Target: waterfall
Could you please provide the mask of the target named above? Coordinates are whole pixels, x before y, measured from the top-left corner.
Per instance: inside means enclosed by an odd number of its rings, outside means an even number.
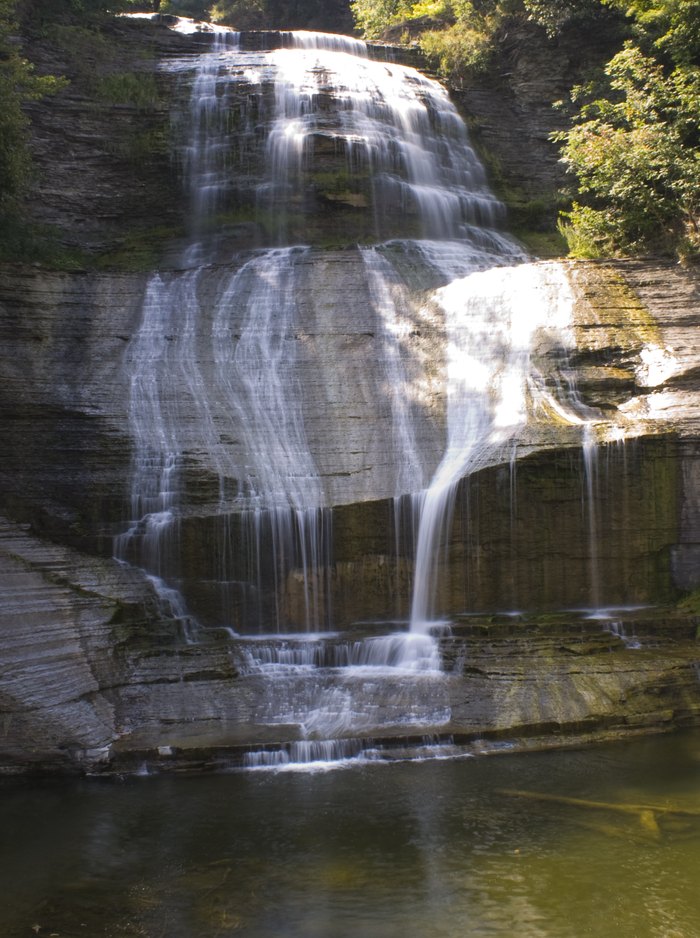
[[[504,209],[490,191],[459,114],[440,85],[403,65],[373,60],[360,41],[314,33],[285,33],[275,51],[246,51],[237,37],[221,32],[203,55],[168,62],[189,92],[173,121],[186,193],[188,230],[176,268],[152,275],[145,293],[141,320],[125,355],[132,448],[130,520],[114,546],[117,557],[144,567],[172,614],[187,622],[190,639],[202,636],[190,622],[185,582],[192,564],[207,563],[207,589],[220,592],[214,624],[227,632],[242,679],[267,682],[266,705],[253,719],[258,725],[299,728],[294,757],[326,757],[336,742],[347,753],[348,737],[443,732],[451,715],[435,626],[440,624],[443,566],[458,483],[479,469],[512,459],[526,424],[555,418],[581,427],[585,421],[567,389],[558,391],[535,352],[538,340],[560,350],[570,344],[571,293],[557,265],[529,263],[521,247],[500,230]],[[308,298],[322,281],[314,212],[346,206],[337,235],[354,255],[370,312],[374,382],[360,388],[380,397],[368,403],[387,415],[391,431],[381,440],[389,475],[381,497],[394,500],[396,548],[406,531],[416,546],[409,629],[377,636],[374,622],[349,641],[333,634],[333,496],[306,385],[313,370],[319,316],[339,317],[340,311]],[[444,338],[444,360],[429,363],[434,376],[443,375],[444,443],[442,454],[426,447],[419,429],[425,417],[428,381],[409,354],[416,318],[436,323]],[[183,541],[196,521],[201,525],[197,551]],[[251,755],[253,764],[266,765],[277,758],[267,753]],[[334,414],[331,394],[314,404]]]
[[[176,487],[188,450],[202,451],[217,470],[221,514],[233,501],[243,520],[258,570],[263,552],[270,550],[276,596],[281,594],[287,572],[297,566],[303,571],[301,626],[316,629],[327,622],[329,592],[318,571],[328,567],[329,518],[317,470],[306,440],[294,351],[297,314],[295,298],[305,253],[304,247],[280,247],[259,252],[231,274],[225,274],[215,297],[203,295],[203,272],[221,255],[221,240],[215,218],[226,200],[233,173],[230,163],[232,139],[228,72],[237,51],[236,34],[217,33],[212,51],[198,57],[184,124],[188,130],[181,154],[190,204],[190,238],[182,257],[183,272],[153,276],[147,288],[141,325],[130,345],[128,358],[131,376],[130,419],[135,444],[132,473],[131,526],[117,541],[116,556],[128,559],[138,553],[143,567],[155,576],[164,599],[178,594],[165,581],[176,570],[178,503]],[[239,461],[225,439],[232,430],[240,436],[238,448],[245,456]],[[278,628],[285,615],[279,606],[274,614]],[[205,376],[199,364],[203,360],[213,363]]]
[[[250,755],[249,765],[261,767],[368,754],[363,740],[448,737],[450,725],[449,680],[462,664],[441,662],[440,616],[453,608],[445,569],[457,489],[473,472],[498,464],[511,465],[510,505],[515,506],[515,456],[527,430],[566,424],[586,442],[585,496],[591,540],[596,537],[592,422],[566,375],[566,349],[571,346],[572,293],[558,264],[531,263],[520,246],[500,230],[504,209],[489,190],[462,120],[442,87],[407,66],[374,60],[359,40],[310,32],[280,34],[275,51],[246,51],[244,40],[223,30],[205,53],[172,60],[165,66],[181,76],[186,99],[172,119],[189,223],[174,269],[159,271],[147,282],[140,321],[125,354],[132,453],[129,520],[114,546],[117,558],[142,566],[190,641],[205,639],[190,606],[223,636],[241,681],[250,681],[256,708],[248,723],[271,729],[263,738],[282,741]],[[400,550],[414,566],[410,593],[397,604],[397,618],[410,598],[410,622],[388,632],[387,622],[355,622],[350,635],[336,631],[332,598],[338,566],[332,555],[334,509],[345,497],[334,476],[363,475],[370,451],[382,465],[381,491],[350,486],[346,502],[393,500],[397,594]],[[341,289],[326,296],[325,235],[313,226],[321,213],[338,220],[336,236],[354,265],[368,309],[366,331],[352,332]],[[336,468],[324,458],[324,432],[349,400],[347,427],[370,407],[383,417],[372,447],[350,430],[345,448],[356,447],[362,458]],[[352,375],[360,386],[356,397],[344,398],[320,353],[324,327],[339,360],[347,347],[367,349],[369,379],[337,362],[339,386]],[[441,340],[416,347],[423,322]],[[591,550],[593,595],[597,594],[597,555]]]
[[[212,333],[218,397],[228,418],[238,427],[247,463],[230,469],[237,474],[237,500],[251,524],[257,552],[269,533],[277,596],[282,592],[283,580],[290,563],[297,563],[303,572],[303,620],[298,624],[317,629],[329,622],[328,591],[316,572],[330,567],[327,558],[330,518],[325,506],[320,478],[306,438],[295,350],[295,336],[297,279],[306,251],[295,248],[273,249],[251,260],[231,277],[215,306]],[[280,608],[276,612],[278,626],[284,617]]]
[[[130,521],[127,531],[115,538],[115,556],[120,560],[138,562],[151,578],[165,608],[182,621],[188,621],[186,605],[178,590],[169,582],[178,566],[178,487],[181,481],[185,443],[182,436],[183,413],[189,406],[196,421],[207,427],[212,424],[211,408],[198,363],[198,284],[201,269],[212,250],[204,239],[206,222],[216,209],[226,184],[226,167],[222,157],[221,136],[227,102],[217,96],[217,72],[225,51],[237,47],[237,34],[223,30],[215,34],[211,53],[199,57],[190,97],[187,122],[188,136],[182,159],[186,168],[192,232],[182,257],[183,275],[167,277],[156,272],[147,284],[140,327],[131,339],[127,352],[127,370],[129,377],[129,419],[133,440],[131,475]]]
[[[465,126],[442,86],[403,65],[370,60],[364,43],[342,37],[332,38],[315,33],[290,33],[291,48],[284,48],[270,54],[275,76],[275,113],[267,144],[269,173],[266,186],[272,205],[288,206],[290,197],[297,195],[304,183],[304,171],[312,159],[314,140],[325,139],[346,151],[349,171],[358,179],[368,173],[377,238],[385,236],[387,220],[397,215],[421,237],[445,239],[466,238],[496,225],[503,217],[503,208],[488,190],[483,170],[468,141]],[[332,112],[323,104],[329,95],[333,101]]]
[[[461,480],[479,469],[499,461],[509,461],[515,435],[539,407],[551,399],[533,380],[532,350],[535,334],[544,331],[563,339],[571,323],[572,296],[564,277],[556,265],[524,264],[514,267],[499,267],[455,279],[433,296],[445,312],[447,343],[447,440],[445,452],[426,490],[422,492],[411,611],[411,629],[424,632],[437,624],[435,617],[442,539],[448,536],[457,486]],[[558,415],[571,423],[582,424],[580,416],[558,403]]]

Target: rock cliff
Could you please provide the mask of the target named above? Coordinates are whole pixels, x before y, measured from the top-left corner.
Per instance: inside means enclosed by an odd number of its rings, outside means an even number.
[[[177,70],[158,70],[157,62],[191,51],[202,38],[180,37],[149,23],[134,53],[134,23],[116,24],[112,39],[139,75],[157,76],[149,102],[87,104],[88,72],[76,63],[74,33],[61,52],[76,81],[55,101],[35,108],[35,152],[46,171],[32,196],[35,212],[55,227],[63,248],[85,251],[91,269],[66,270],[6,264],[0,282],[0,770],[134,770],[144,761],[174,766],[217,765],[257,746],[282,747],[303,735],[294,699],[314,701],[339,679],[336,664],[353,646],[407,615],[412,565],[409,531],[397,532],[397,467],[404,454],[395,441],[383,326],[373,304],[361,252],[351,244],[364,224],[363,193],[335,185],[344,155],[320,146],[319,166],[292,222],[313,233],[298,272],[293,360],[308,448],[319,471],[331,542],[323,577],[336,634],[319,647],[312,676],[272,684],[260,666],[269,639],[240,637],[251,630],[250,596],[265,613],[277,602],[292,621],[303,602],[304,577],[292,567],[281,584],[272,569],[255,578],[234,483],[221,468],[247,460],[244,426],[221,426],[215,399],[206,415],[217,426],[215,449],[206,448],[194,385],[217,386],[209,313],[192,328],[185,319],[165,338],[175,349],[187,339],[194,365],[171,379],[182,465],[176,584],[198,626],[164,602],[152,575],[113,558],[116,537],[129,525],[130,474],[134,453],[132,360],[156,255],[161,282],[179,283],[185,275],[176,265],[187,223],[175,165],[162,158],[167,112],[161,94],[177,93]],[[696,346],[700,285],[695,272],[661,262],[583,263],[557,263],[574,296],[573,339],[564,370],[549,367],[564,354],[543,333],[532,352],[541,375],[566,374],[590,420],[590,439],[568,421],[533,421],[511,450],[461,482],[449,536],[449,559],[438,597],[453,626],[437,643],[444,671],[417,683],[398,674],[379,683],[360,722],[336,732],[397,742],[429,732],[478,747],[483,740],[555,742],[654,730],[698,721],[696,618],[672,606],[682,593],[700,588],[700,352]],[[408,324],[402,354],[423,476],[429,476],[440,458],[446,418],[444,322],[425,282],[414,282],[401,310]],[[236,213],[228,212],[221,256],[199,275],[192,290],[204,312],[270,233],[244,217],[246,178],[240,178]],[[595,619],[563,608],[645,606]],[[270,699],[289,700],[288,720],[271,719]],[[281,642],[295,661],[309,646],[290,637]],[[102,56],[101,68],[116,74],[120,54]],[[127,160],[121,149],[124,138],[142,140]],[[37,55],[46,66],[58,52],[47,47]],[[546,160],[537,172],[555,172]]]

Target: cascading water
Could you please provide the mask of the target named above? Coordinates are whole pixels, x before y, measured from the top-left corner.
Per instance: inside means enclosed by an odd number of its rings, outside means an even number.
[[[569,410],[548,395],[530,360],[533,336],[547,330],[563,345],[571,299],[553,267],[528,264],[519,246],[496,229],[503,213],[469,144],[464,124],[442,88],[409,67],[370,59],[363,42],[315,33],[288,33],[277,51],[248,53],[237,48],[236,40],[219,36],[211,51],[198,57],[193,77],[191,61],[170,66],[190,76],[190,105],[177,119],[191,215],[190,236],[178,271],[154,275],[147,289],[141,325],[129,346],[130,416],[134,445],[130,526],[117,541],[116,556],[143,565],[178,616],[186,613],[177,589],[183,566],[177,536],[188,510],[182,494],[189,466],[205,457],[216,479],[215,514],[226,521],[211,548],[220,558],[222,584],[231,584],[241,554],[247,555],[246,590],[252,594],[260,632],[306,630],[306,636],[236,641],[242,674],[269,681],[268,706],[257,718],[262,725],[299,728],[294,758],[328,757],[332,739],[442,732],[451,720],[436,637],[440,557],[458,482],[471,472],[510,456],[515,436],[533,411],[550,407],[566,418]],[[301,314],[298,297],[314,264],[311,248],[296,243],[315,155],[330,151],[345,157],[342,197],[371,219],[360,253],[364,282],[379,332],[383,406],[391,411],[391,495],[417,540],[410,630],[347,640],[319,631],[331,627],[331,498],[307,429],[305,391],[298,363]],[[417,290],[444,325],[446,341],[446,443],[443,458],[421,448],[417,433],[416,381],[408,374],[405,348],[410,334],[409,311]],[[232,205],[248,205],[257,237],[269,246],[237,253],[234,271],[228,269]],[[264,134],[265,167],[255,178],[247,148]],[[262,604],[263,572],[273,582],[274,608]],[[299,579],[301,599],[290,613],[289,583]],[[252,763],[276,762],[268,751]],[[290,750],[282,748],[277,761],[288,761]]]
[[[553,398],[534,379],[531,357],[535,334],[545,332],[562,340],[570,326],[572,299],[568,285],[557,266],[522,264],[516,267],[494,268],[452,281],[434,295],[445,313],[447,341],[447,447],[428,488],[422,493],[411,614],[411,628],[418,631],[429,630],[434,624],[442,541],[449,531],[452,509],[459,481],[493,462],[506,461],[516,433],[538,409],[549,406]],[[573,403],[554,402],[559,417],[574,424],[584,424]]]
[[[294,350],[296,277],[305,252],[295,248],[280,248],[251,259],[230,281],[216,305],[212,334],[215,352],[216,378],[223,393],[224,409],[239,429],[248,461],[238,472],[238,501],[245,499],[245,513],[257,551],[264,540],[265,528],[271,535],[272,566],[279,583],[274,594],[281,594],[284,571],[296,563],[303,570],[303,626],[317,628],[328,621],[327,591],[314,571],[327,569],[329,513],[324,509],[321,483],[305,434]],[[276,610],[277,622],[283,621],[280,608]]]
[[[312,157],[312,140],[327,137],[346,150],[349,171],[357,176],[368,173],[377,236],[383,237],[386,219],[400,213],[405,226],[415,222],[416,234],[423,238],[458,239],[481,236],[481,230],[491,228],[503,215],[502,207],[486,187],[484,172],[469,144],[464,124],[442,87],[409,67],[370,60],[364,43],[316,33],[290,33],[290,47],[271,54],[275,71],[275,117],[268,140],[270,176],[267,187],[285,200],[303,185],[304,169]],[[334,108],[330,116],[324,102],[331,96]]]
[[[294,353],[296,279],[303,264],[305,248],[290,247],[261,251],[221,281],[216,298],[201,296],[203,273],[222,252],[216,220],[231,183],[231,132],[226,67],[235,55],[237,34],[218,32],[212,52],[199,56],[185,121],[187,136],[182,152],[190,205],[190,240],[181,258],[185,272],[154,276],[148,286],[141,327],[130,346],[131,397],[130,415],[135,444],[132,486],[132,525],[117,541],[117,556],[128,560],[137,556],[171,606],[178,593],[166,580],[178,569],[177,553],[178,501],[175,488],[189,449],[204,451],[217,471],[221,514],[232,500],[243,517],[255,567],[268,546],[278,595],[288,570],[298,565],[304,573],[302,627],[317,628],[328,620],[327,590],[316,571],[327,567],[328,518],[319,479],[305,436]],[[238,461],[223,440],[233,427],[241,435],[245,461]],[[205,378],[199,364],[202,358],[214,361]],[[185,605],[179,597],[173,611],[183,616]],[[278,607],[275,617],[278,627],[284,616]],[[188,433],[187,426],[197,428],[194,440]],[[225,559],[227,544],[220,547]]]
[[[147,286],[140,328],[130,342],[127,358],[130,389],[129,417],[134,443],[131,473],[130,527],[115,539],[115,556],[121,560],[138,562],[148,572],[165,607],[190,627],[185,602],[177,589],[166,580],[177,567],[177,487],[183,459],[183,445],[181,437],[182,401],[186,397],[205,426],[212,422],[208,396],[203,391],[203,379],[197,364],[197,287],[201,267],[207,255],[202,228],[208,216],[214,211],[227,178],[220,158],[221,142],[216,118],[225,105],[217,99],[216,86],[217,64],[227,49],[236,47],[237,34],[224,31],[216,32],[211,54],[199,58],[188,115],[189,137],[185,155],[193,234],[182,259],[185,274],[168,279],[156,273]]]

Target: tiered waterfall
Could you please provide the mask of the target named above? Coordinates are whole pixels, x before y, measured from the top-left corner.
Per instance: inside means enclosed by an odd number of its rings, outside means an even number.
[[[222,31],[206,53],[168,65],[182,75],[183,102],[174,120],[189,209],[189,235],[173,268],[153,275],[146,292],[141,323],[126,352],[133,445],[130,521],[117,541],[117,557],[145,568],[170,612],[184,622],[189,642],[203,641],[215,631],[228,633],[242,673],[262,675],[272,688],[257,724],[299,727],[296,748],[252,756],[254,764],[329,756],[346,739],[373,735],[382,734],[436,733],[450,726],[436,633],[451,610],[441,609],[439,584],[456,489],[472,472],[508,460],[526,428],[555,419],[575,427],[586,423],[574,393],[559,373],[570,338],[570,294],[556,267],[528,262],[521,248],[502,231],[504,216],[470,144],[464,124],[442,87],[408,66],[377,60],[356,40],[313,33],[283,33],[274,52],[247,51],[237,35]],[[350,637],[337,633],[334,513],[340,506],[382,499],[394,504],[393,543],[410,571],[397,602],[400,623],[363,622]],[[342,369],[345,349],[363,342],[369,351],[366,373],[350,383]],[[343,291],[366,296],[368,327],[345,322]],[[326,453],[343,419],[341,468],[330,471]],[[361,414],[370,410],[382,415],[384,433],[364,429]],[[345,280],[329,288],[329,252]],[[334,363],[317,337],[338,336]],[[362,748],[345,742],[344,754]],[[422,346],[425,333],[438,338]]]

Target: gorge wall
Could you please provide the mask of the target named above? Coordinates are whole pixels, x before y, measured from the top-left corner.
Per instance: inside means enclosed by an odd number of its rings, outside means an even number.
[[[523,447],[524,459],[486,469],[464,482],[459,490],[440,602],[451,611],[452,635],[439,640],[448,682],[433,691],[452,716],[443,731],[479,746],[496,736],[560,743],[576,733],[614,735],[692,722],[698,712],[696,619],[668,606],[684,591],[698,588],[699,525],[695,297],[693,278],[677,268],[639,264],[628,267],[572,264],[569,271],[581,292],[577,327],[589,342],[578,347],[580,392],[594,407],[628,411],[638,423],[638,437],[600,447],[591,517],[582,449],[541,440]],[[145,574],[111,559],[113,537],[124,524],[130,446],[121,363],[129,327],[133,328],[145,282],[139,275],[56,274],[18,268],[5,272],[3,299],[2,513],[3,763],[5,770],[135,768],[143,759],[163,764],[210,765],[252,746],[298,738],[298,728],[266,724],[269,684],[245,667],[248,645],[239,646],[221,628],[221,587],[216,581],[215,531],[223,522],[213,506],[211,473],[198,453],[188,470],[188,504],[180,535],[183,560],[182,592],[204,628],[197,644],[187,644],[182,621],[165,612]],[[372,410],[362,393],[372,381],[373,341],[364,303],[348,304],[347,332],[315,333],[313,342],[342,373],[343,405],[318,429],[338,503],[332,513],[332,569],[328,571],[335,626],[360,637],[386,620],[407,616],[412,561],[396,554],[392,497],[388,497],[381,441],[387,435],[387,416]],[[636,643],[606,631],[606,623],[559,610],[595,606],[595,590],[604,604],[664,607],[613,613],[613,619]],[[394,710],[408,707],[405,681],[396,677],[366,732],[388,739],[400,732],[381,728]],[[642,379],[649,327],[678,365],[664,379]],[[300,607],[301,575],[291,570],[283,598],[292,615]],[[631,303],[642,314],[646,345],[627,327]],[[432,401],[432,433],[440,422],[440,395]],[[316,372],[308,381],[320,394],[325,385]],[[235,628],[236,600],[229,595],[226,602]],[[636,299],[642,296],[654,308],[656,319]]]
[[[179,173],[151,138],[137,163],[114,154],[114,130],[138,140],[155,125],[163,134],[169,117],[159,92],[151,103],[87,108],[88,124],[82,122],[86,78],[77,74],[73,89],[35,112],[36,154],[49,166],[33,196],[36,211],[56,226],[62,249],[86,251],[106,269],[59,270],[32,265],[4,265],[0,285],[0,509],[2,513],[0,581],[0,764],[3,770],[130,770],[146,763],[211,765],[249,749],[316,738],[298,714],[330,696],[348,647],[409,614],[413,532],[396,530],[397,481],[403,469],[427,480],[439,461],[446,420],[444,313],[431,298],[433,285],[416,277],[402,300],[402,360],[420,466],[410,465],[395,432],[396,402],[388,386],[385,326],[372,296],[363,252],[352,246],[367,231],[367,191],[341,174],[346,155],[321,135],[309,184],[285,221],[312,244],[298,265],[293,357],[306,442],[317,468],[328,512],[330,551],[314,576],[324,581],[332,628],[345,632],[316,647],[318,676],[271,681],[261,669],[273,624],[251,629],[251,594],[264,613],[281,604],[285,621],[300,621],[305,573],[291,565],[282,584],[275,569],[253,570],[243,515],[235,506],[236,491],[221,494],[222,465],[246,463],[246,429],[233,423],[212,449],[202,445],[202,415],[192,383],[218,387],[209,316],[191,327],[185,316],[165,339],[174,350],[187,344],[194,364],[172,374],[171,393],[183,456],[178,485],[177,560],[169,575],[187,605],[186,616],[164,603],[151,574],[114,559],[115,541],[128,525],[133,450],[133,361],[151,276],[146,260],[158,252],[161,281],[185,282],[177,263],[187,236],[187,206],[179,195]],[[700,289],[695,272],[660,262],[605,264],[562,261],[541,265],[569,285],[573,299],[572,343],[565,351],[543,329],[531,355],[552,396],[556,374],[567,375],[590,432],[565,419],[534,419],[508,452],[460,482],[437,601],[453,626],[438,642],[444,672],[412,682],[399,672],[384,679],[362,718],[334,725],[335,738],[404,739],[434,732],[479,747],[484,740],[616,735],[696,722],[700,707],[694,611],[673,606],[682,593],[700,588],[700,469],[697,329]],[[224,209],[216,256],[193,284],[199,310],[211,309],[227,283],[275,233],[271,221],[250,214],[259,140],[251,139],[251,175],[237,177],[235,197]],[[194,52],[203,37],[183,37],[155,25],[123,22],[113,35],[146,74],[160,60]],[[642,606],[600,620],[572,611],[603,606]],[[284,652],[306,661],[308,642],[281,638]],[[402,235],[403,216],[386,213],[384,237]],[[177,90],[178,69],[154,72],[162,89]],[[145,270],[118,269],[124,256],[138,257]],[[58,146],[70,113],[70,145]],[[345,691],[354,703],[359,692],[348,676]],[[411,271],[410,256],[396,260]]]

